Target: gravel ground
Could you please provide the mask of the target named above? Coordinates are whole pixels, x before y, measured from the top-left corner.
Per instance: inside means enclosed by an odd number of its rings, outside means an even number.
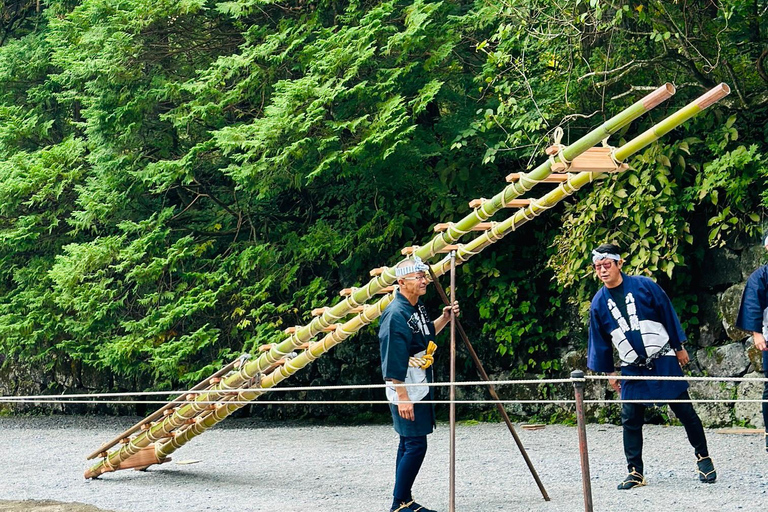
[[[0,418],[0,453],[7,474],[0,481],[0,500],[50,500],[69,504],[0,501],[1,511],[70,512],[95,512],[91,506],[122,512],[273,511],[287,512],[386,511],[390,505],[396,437],[389,425],[349,427],[269,425],[231,418],[173,454],[173,461],[145,472],[128,471],[105,474],[100,480],[84,481],[82,474],[88,466],[84,456],[135,422],[139,418],[33,417],[28,418]],[[717,484],[698,483],[692,452],[682,427],[645,426],[645,464],[649,486],[628,491],[616,491],[616,485],[625,475],[620,426],[589,425],[588,432],[594,507],[595,511],[763,511],[768,504],[768,481],[762,435],[727,435],[708,430],[708,441],[719,475]],[[537,432],[517,429],[552,500],[545,503],[504,424],[458,425],[457,429],[456,510],[463,512],[515,511],[534,512],[570,512],[584,510],[576,428],[552,424]],[[441,424],[430,438],[430,449],[414,490],[419,501],[444,512],[448,509],[448,426]]]

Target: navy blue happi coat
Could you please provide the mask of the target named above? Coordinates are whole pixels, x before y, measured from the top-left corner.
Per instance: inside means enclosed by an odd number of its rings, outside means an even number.
[[[410,357],[426,350],[429,342],[435,339],[435,329],[434,324],[427,315],[426,309],[420,301],[414,306],[398,292],[394,299],[384,311],[380,319],[379,338],[380,342],[382,374],[385,381],[393,379],[405,382]],[[416,403],[414,407],[415,421],[405,420],[399,416],[397,405],[390,404],[395,431],[402,436],[423,436],[432,432],[434,424],[434,409],[432,405]],[[426,370],[427,382],[433,382],[433,373],[431,367]],[[426,400],[432,400],[435,393],[431,387]]]
[[[686,338],[670,300],[662,288],[649,278],[640,276],[628,276],[622,273],[624,298],[626,309],[616,304],[609,290],[604,286],[597,293],[591,302],[587,364],[592,371],[608,373],[615,371],[612,349],[616,348],[621,364],[621,374],[629,376],[684,376],[674,351],[681,348]],[[648,400],[652,402],[661,402],[678,398],[688,387],[687,381],[642,381],[624,380],[621,389],[621,398],[629,400]],[[641,365],[648,357],[658,355],[650,369]],[[663,355],[656,353],[663,350]]]

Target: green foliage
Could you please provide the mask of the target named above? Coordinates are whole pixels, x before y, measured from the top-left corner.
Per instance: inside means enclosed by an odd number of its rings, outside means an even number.
[[[677,293],[696,279],[687,272],[707,248],[759,230],[767,204],[765,155],[766,127],[765,21],[750,0],[728,0],[718,3],[517,0],[503,4],[414,0],[360,3],[253,0],[162,0],[158,1],[52,0],[5,2],[10,10],[0,16],[0,354],[49,368],[78,367],[76,387],[168,387],[200,380],[223,362],[281,338],[284,327],[308,322],[310,309],[336,302],[338,289],[366,282],[368,269],[397,261],[397,248],[428,240],[430,225],[466,215],[467,200],[499,192],[505,174],[539,164],[554,127],[564,126],[566,144],[636,100],[646,87],[673,80],[681,91],[670,103],[679,106],[722,80],[735,89],[729,99],[630,159],[631,170],[600,182],[461,268],[465,323],[481,352],[493,355],[494,366],[517,373],[558,373],[562,347],[583,343],[583,320],[571,313],[569,303],[584,305],[598,285],[589,276],[589,250],[601,241],[618,240],[625,248],[630,269],[667,279],[690,327],[695,325],[695,293]],[[373,355],[312,370],[300,378],[336,381],[342,371],[367,376],[376,371],[375,328],[369,328],[358,343]],[[625,140],[662,118],[662,108],[618,135]]]

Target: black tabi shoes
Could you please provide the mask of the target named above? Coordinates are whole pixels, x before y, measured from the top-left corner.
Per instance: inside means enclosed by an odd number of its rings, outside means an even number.
[[[419,504],[412,500],[407,503],[400,503],[399,507],[393,507],[389,512],[436,512],[435,510],[429,509]]]
[[[714,483],[717,478],[717,474],[710,456],[702,457],[699,456],[697,462],[698,474],[700,482],[709,483]]]
[[[618,490],[626,490],[646,485],[646,481],[643,475],[639,473],[633,469],[628,475],[617,487]]]

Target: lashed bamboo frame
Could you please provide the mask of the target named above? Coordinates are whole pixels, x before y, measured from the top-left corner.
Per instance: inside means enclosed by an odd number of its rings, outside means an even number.
[[[288,357],[293,350],[308,342],[332,323],[348,315],[350,310],[363,305],[379,291],[395,282],[394,267],[387,267],[364,287],[357,288],[345,299],[326,311],[286,339],[197,397],[194,401],[176,410],[86,471],[85,478],[94,478],[106,472],[120,469],[120,464],[153,443],[156,457],[161,462],[173,452],[244,405],[316,359],[378,318],[393,299],[393,292],[387,295],[329,333],[320,341],[312,343],[296,357]],[[470,231],[476,225],[487,220],[511,200],[523,194],[551,174],[552,158],[518,181],[511,184],[480,207],[414,252],[426,261]],[[570,177],[556,188],[502,222],[494,223],[491,228],[467,244],[459,246],[456,259],[461,263],[594,180],[598,173],[581,172]],[[561,159],[568,162],[674,94],[674,86],[666,84],[561,151]],[[728,94],[730,90],[726,84],[721,84],[615,151],[615,159],[620,162],[678,126]],[[443,275],[451,259],[447,257],[431,267],[437,276]],[[197,402],[229,402],[209,411],[207,404]],[[254,390],[234,393],[226,390],[247,388],[253,382]],[[183,425],[187,426],[173,437],[169,434]],[[196,417],[192,425],[187,421]]]

